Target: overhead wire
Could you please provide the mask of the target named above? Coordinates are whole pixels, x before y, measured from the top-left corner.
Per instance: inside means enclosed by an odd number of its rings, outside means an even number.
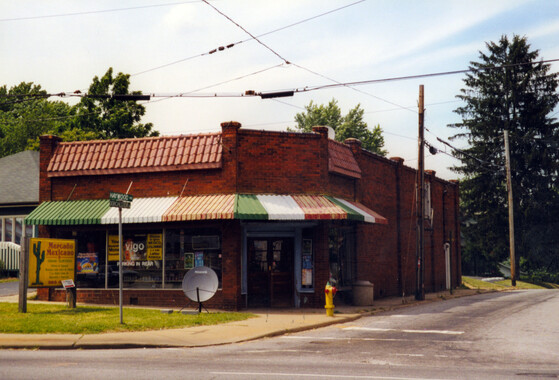
[[[220,46],[207,52],[197,54],[181,59],[132,74],[131,73],[131,77],[141,75],[153,71],[157,70],[183,62],[196,58],[216,53],[218,51],[222,51],[252,40],[254,39],[252,37],[246,39]],[[256,36],[258,38],[287,29],[300,24],[313,20],[349,7],[360,3],[367,0],[360,0],[341,7],[336,8],[331,10],[296,22],[270,31],[264,33]]]
[[[201,2],[201,0],[191,0],[187,1],[184,1],[168,3],[140,6],[121,8],[108,9],[104,10],[88,11],[65,13],[48,15],[36,16],[31,16],[11,18],[0,19],[0,22],[18,21],[51,18],[74,16],[103,13],[117,12],[124,11],[149,8],[162,7],[185,4],[190,3],[194,3]]]

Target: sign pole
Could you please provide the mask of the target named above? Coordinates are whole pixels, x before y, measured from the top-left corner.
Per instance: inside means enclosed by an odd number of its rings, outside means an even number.
[[[120,324],[123,324],[123,306],[122,308],[123,302],[123,273],[122,254],[123,256],[122,249],[122,208],[118,206],[119,220],[118,230],[119,234],[119,308]]]

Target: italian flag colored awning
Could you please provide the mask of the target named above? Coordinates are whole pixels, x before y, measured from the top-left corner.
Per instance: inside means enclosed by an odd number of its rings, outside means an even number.
[[[321,195],[264,195],[242,194],[219,194],[215,195],[201,195],[178,197],[134,198],[129,209],[122,209],[122,223],[144,223],[226,219],[291,221],[310,220],[328,220],[343,219],[361,222],[387,224],[386,219],[361,204],[334,197]],[[44,202],[24,219],[27,225],[66,225],[89,224],[118,224],[118,208],[109,208],[109,200],[60,201]]]

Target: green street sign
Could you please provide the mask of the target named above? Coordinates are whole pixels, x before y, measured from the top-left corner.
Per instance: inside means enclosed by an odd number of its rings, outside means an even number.
[[[133,198],[133,196],[132,195],[114,192],[110,192],[109,195],[109,199],[110,201],[125,202],[132,202]]]
[[[129,202],[124,201],[110,200],[109,203],[110,207],[131,208],[131,203]]]

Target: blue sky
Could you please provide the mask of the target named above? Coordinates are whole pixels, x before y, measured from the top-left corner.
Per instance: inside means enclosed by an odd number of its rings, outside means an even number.
[[[332,84],[331,79],[342,83],[466,69],[470,61],[478,59],[480,49],[485,52],[485,42],[516,34],[525,36],[543,59],[559,59],[559,0],[410,1],[341,0],[285,1],[214,0],[210,3],[252,34],[256,36],[341,7],[345,8],[260,38],[274,53],[254,40],[237,26],[203,2],[162,0],[80,2],[64,0],[0,1],[0,84],[12,86],[24,81],[37,83],[51,93],[85,91],[95,75],[102,76],[108,68],[131,74],[131,88],[158,95],[187,93],[213,85],[196,93],[241,94],[248,90],[263,92]],[[463,74],[303,92],[288,98],[267,101],[258,97],[156,98],[145,104],[147,112],[143,122],[153,122],[157,130],[166,135],[201,133],[219,130],[221,121],[236,120],[251,129],[283,130],[294,125],[293,119],[311,100],[320,104],[336,98],[344,114],[359,103],[365,111],[365,120],[371,127],[377,124],[383,129],[389,157],[401,156],[407,165],[415,168],[417,161],[417,102],[420,83],[425,86],[427,140],[442,150],[444,146],[436,141],[436,137],[447,139],[458,131],[446,126],[459,120],[453,110],[461,104],[454,98],[463,86]],[[447,168],[459,162],[443,154],[426,157],[426,169],[436,170],[440,178],[451,179],[458,177]],[[241,41],[246,41],[214,54],[204,54],[215,48]],[[71,15],[66,14],[140,7],[144,8]],[[158,69],[145,71],[180,60],[184,61]],[[454,141],[455,146],[465,147],[466,141]],[[559,65],[554,63],[551,70],[559,72]],[[288,66],[278,55],[292,63]]]

